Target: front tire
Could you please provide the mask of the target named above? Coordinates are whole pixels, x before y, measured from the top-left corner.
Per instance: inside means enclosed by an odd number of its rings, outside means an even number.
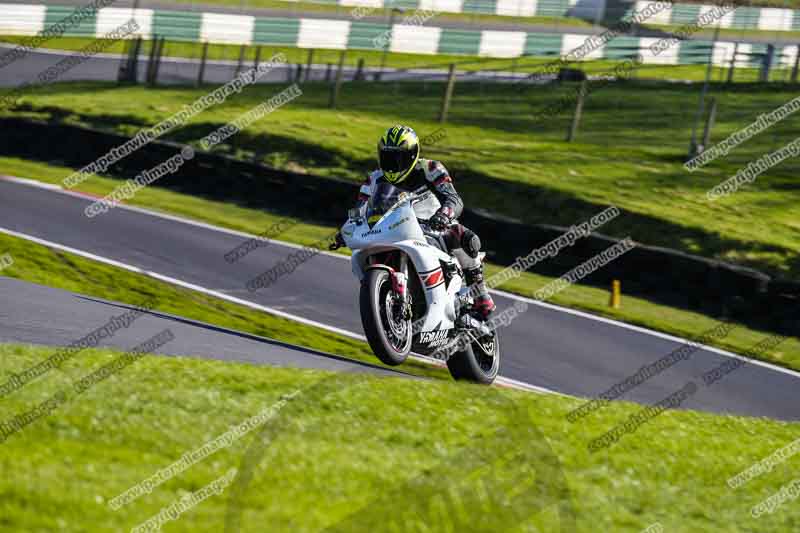
[[[360,289],[360,310],[363,328],[369,344],[376,356],[384,363],[391,366],[398,366],[407,359],[412,343],[412,320],[397,317],[392,308],[392,291],[390,275],[385,269],[374,269],[368,271]]]
[[[500,343],[499,334],[496,329],[493,333],[493,342],[490,349],[491,356],[486,354],[476,341],[467,346],[464,350],[453,353],[447,360],[447,365],[452,377],[457,380],[469,381],[474,383],[488,385],[494,382],[499,372],[500,360]]]

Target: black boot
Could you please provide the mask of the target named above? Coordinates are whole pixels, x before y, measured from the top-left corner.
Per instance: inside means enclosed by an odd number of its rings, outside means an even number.
[[[471,293],[475,295],[473,305],[471,311],[473,315],[482,320],[487,320],[496,307],[492,299],[484,282],[483,271],[482,264],[476,267],[464,270],[465,280],[470,289]]]

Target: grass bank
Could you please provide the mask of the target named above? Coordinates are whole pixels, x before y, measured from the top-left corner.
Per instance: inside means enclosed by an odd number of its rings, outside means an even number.
[[[793,116],[782,121],[692,174],[682,167],[696,111],[699,87],[679,84],[650,84],[629,82],[598,89],[588,97],[576,142],[563,141],[571,113],[569,107],[555,116],[542,115],[544,109],[576,89],[573,85],[534,87],[522,91],[510,86],[457,85],[444,140],[423,150],[428,157],[444,160],[467,204],[535,223],[571,224],[587,219],[612,204],[626,213],[602,229],[605,233],[745,265],[790,278],[800,278],[800,223],[795,213],[800,194],[794,177],[800,168],[793,157],[772,168],[732,195],[709,203],[704,193],[758,158],[794,140]],[[387,126],[397,122],[411,123],[422,135],[437,131],[443,86],[439,84],[406,84],[392,85],[350,84],[343,89],[339,110],[328,109],[329,87],[317,83],[303,85],[303,95],[218,147],[219,151],[236,157],[254,158],[275,167],[360,181],[375,166],[374,143]],[[110,84],[69,83],[54,85],[24,96],[16,109],[1,112],[5,115],[64,120],[132,135],[143,127],[153,125],[206,93],[209,89],[120,87]],[[711,87],[719,105],[711,143],[717,142],[795,97],[794,88],[782,85],[764,87],[745,85],[731,88]],[[281,90],[279,86],[257,86],[207,111],[165,137],[178,142],[192,143]]]
[[[639,532],[658,521],[667,532],[792,531],[800,519],[800,509],[790,501],[757,519],[749,510],[797,476],[788,461],[734,490],[725,481],[797,438],[798,424],[668,410],[603,452],[589,453],[587,443],[639,411],[639,406],[617,402],[574,425],[563,418],[579,402],[556,396],[538,395],[434,381],[421,382],[246,365],[179,357],[146,356],[78,396],[71,385],[121,355],[108,350],[88,350],[59,369],[3,399],[0,421],[19,415],[63,391],[67,401],[1,443],[0,527],[9,531],[128,531],[189,494],[203,488],[235,468],[249,478],[247,485],[236,482],[167,523],[170,531],[221,531],[231,508],[241,510],[241,531],[298,531],[376,532],[391,522],[436,531],[598,531]],[[111,510],[108,501],[267,408],[271,414],[264,425],[178,473],[119,510]],[[0,380],[51,355],[49,349],[0,344]]]

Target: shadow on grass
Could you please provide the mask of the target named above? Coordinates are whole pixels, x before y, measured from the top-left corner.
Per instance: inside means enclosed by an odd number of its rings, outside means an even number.
[[[499,178],[480,171],[455,157],[446,163],[456,177],[458,188],[468,207],[480,208],[517,219],[527,224],[547,224],[567,226],[585,221],[605,209],[609,205],[580,197],[570,192],[536,183]],[[657,217],[628,211],[622,216],[602,228],[602,233],[619,238],[629,236],[643,244],[661,246],[716,259],[728,258],[732,253],[747,251],[749,255],[739,254],[738,263],[776,275],[787,275],[757,257],[767,255],[786,258],[792,269],[789,275],[800,272],[798,253],[780,246],[728,238],[716,233]],[[300,167],[349,169],[351,178],[362,176],[376,165],[373,160],[354,157],[345,150],[332,149],[288,135],[260,134],[244,131],[236,135],[234,144],[222,144],[213,152],[237,159],[262,162],[272,154],[280,154]],[[123,126],[146,126],[138,116],[84,115],[65,112],[62,108],[51,106],[38,107],[27,105],[16,109],[26,112],[49,115],[54,123],[80,123],[104,130],[118,131]],[[71,150],[38,150],[16,143],[9,143],[12,152],[17,147],[15,155],[50,163],[60,153],[59,163],[76,168],[89,162],[70,159]],[[206,121],[177,128],[168,135],[172,142],[190,143],[225,125],[221,122]],[[244,196],[220,198],[212,194],[200,193],[206,198],[236,203],[246,207],[266,208],[277,213],[296,216],[298,212],[282,202],[266,205],[263,200]],[[114,169],[116,177],[133,178],[139,170],[128,158],[121,161]],[[674,181],[672,177],[643,173],[637,178],[659,186],[669,186]],[[561,153],[545,153],[542,157],[542,166],[558,162]],[[664,152],[655,155],[666,162],[675,162],[677,155]],[[789,190],[792,186],[791,180],[779,180],[777,188]],[[515,164],[524,165],[526,154],[518,154]],[[255,166],[251,180],[262,177]],[[262,179],[267,179],[271,169],[264,167]],[[576,163],[595,165],[592,161],[580,161],[576,156]],[[315,222],[330,223],[326,218]]]

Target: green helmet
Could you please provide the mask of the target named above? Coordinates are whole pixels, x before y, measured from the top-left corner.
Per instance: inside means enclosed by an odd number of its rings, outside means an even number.
[[[419,159],[420,153],[420,144],[418,136],[412,128],[400,124],[388,129],[378,144],[378,158],[381,170],[388,181],[394,184],[399,183],[408,177]]]

